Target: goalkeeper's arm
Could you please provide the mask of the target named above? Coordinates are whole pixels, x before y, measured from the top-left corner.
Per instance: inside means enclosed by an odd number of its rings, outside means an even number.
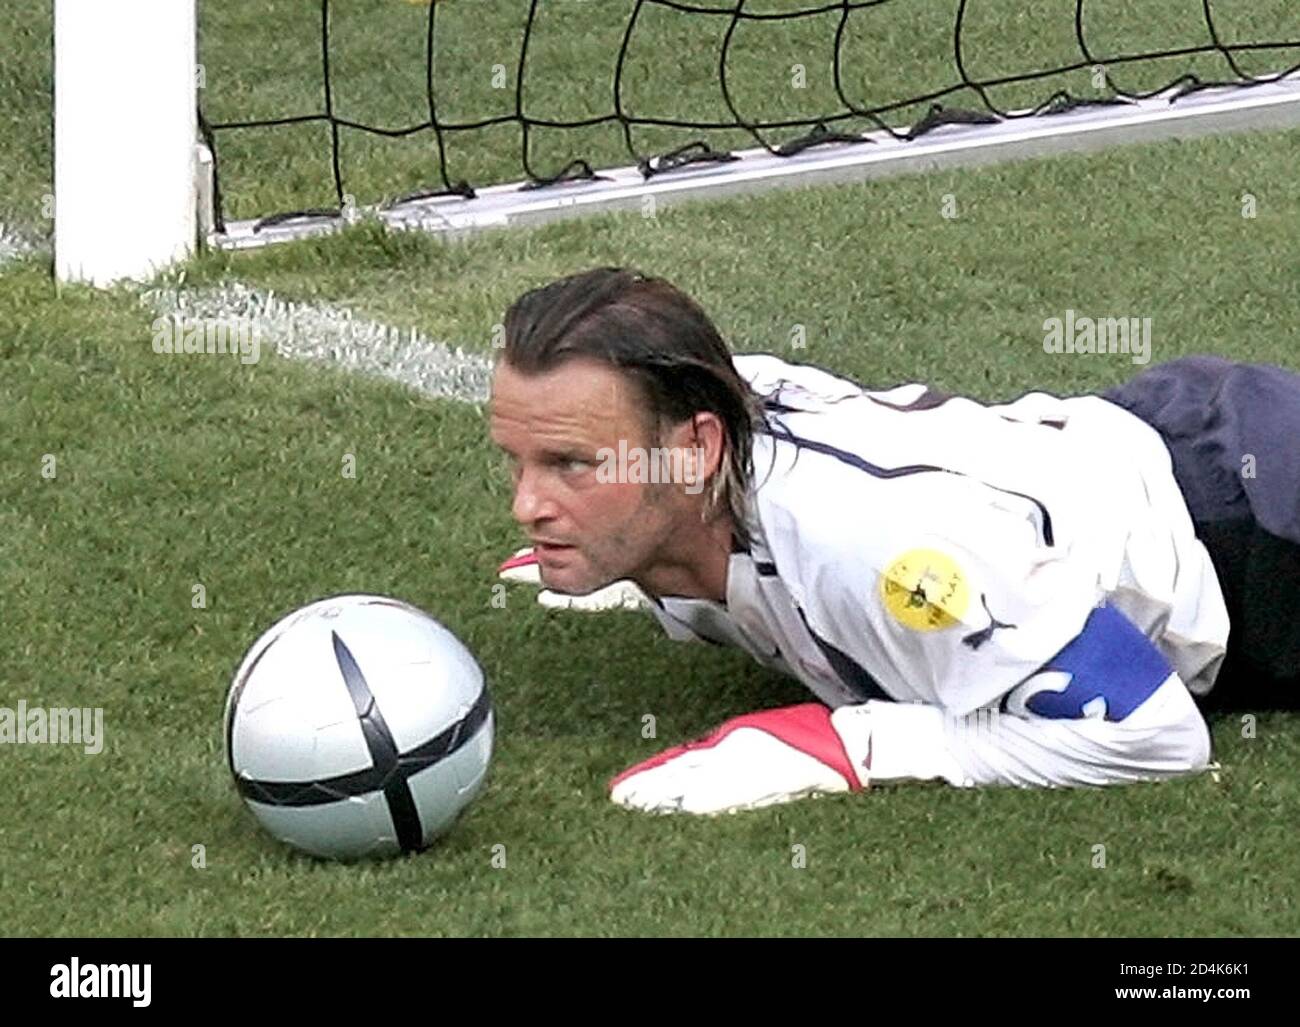
[[[874,781],[941,778],[955,785],[1097,785],[1176,776],[1205,768],[1211,755],[1207,726],[1182,680],[1152,642],[1119,611],[1106,604],[1091,613],[1083,631],[1044,666],[991,707],[958,716],[935,706],[870,702],[838,716],[868,720],[872,742],[871,775]]]
[[[1077,719],[1055,719],[985,708],[957,718],[936,706],[874,702],[836,710],[831,719],[850,748],[869,748],[868,778],[872,784],[939,779],[961,787],[988,785],[1049,786],[1103,785],[1176,777],[1204,769],[1209,764],[1211,744],[1206,724],[1182,681],[1172,673],[1142,705],[1122,721],[1112,722],[1101,716]]]
[[[828,711],[818,703],[767,711],[731,720],[705,739],[672,749],[623,772],[611,782],[611,798],[622,805],[649,812],[719,813],[760,807],[805,796],[857,790],[895,782],[940,780],[961,788],[988,785],[1039,786],[1103,785],[1174,777],[1205,769],[1211,756],[1208,729],[1185,685],[1147,638],[1116,611],[1102,607],[1083,632],[1042,670],[1013,689],[998,705],[961,715],[930,704],[871,701]]]

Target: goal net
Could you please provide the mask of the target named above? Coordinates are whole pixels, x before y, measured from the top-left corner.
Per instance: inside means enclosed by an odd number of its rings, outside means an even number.
[[[1300,124],[1300,7],[1292,0],[847,0],[297,0],[274,4],[197,3],[197,114],[199,232],[220,246],[243,247],[334,230],[369,211],[392,225],[457,235],[487,226],[534,222],[587,211],[634,208],[776,186],[859,180],[874,175],[1236,129]],[[159,168],[150,140],[184,120],[174,109],[152,110],[187,91],[141,78],[154,62],[120,53],[157,24],[118,0],[57,0],[65,33],[82,44],[64,64],[85,69],[95,52],[114,51],[112,76],[82,73],[79,122],[64,130],[69,154],[89,131],[122,134],[131,103],[150,107],[139,143],[124,150],[143,168]],[[66,192],[104,223],[102,182],[70,158]],[[195,0],[139,0],[181,26],[177,11],[188,7],[192,34]],[[106,95],[133,68],[134,92]],[[145,179],[123,165],[119,191]],[[105,48],[94,34],[116,30],[119,44]],[[88,20],[111,8],[118,12],[91,31]],[[129,237],[125,212],[113,232]]]
[[[1066,147],[1092,133],[1157,138],[1159,116],[1185,130],[1196,112],[1238,111],[1238,124],[1295,116],[1300,60],[1300,10],[1292,0],[1054,0],[1031,4],[998,0],[806,0],[469,0],[357,2],[304,5],[276,32],[275,65],[312,78],[315,106],[274,107],[281,89],[226,89],[219,35],[234,15],[216,3],[200,5],[200,55],[210,80],[199,96],[217,175],[216,227],[228,244],[247,245],[348,220],[358,206],[373,206],[392,220],[446,231],[589,206],[637,204],[673,178],[695,180],[703,191],[796,180],[833,154],[840,176],[907,166],[920,143],[980,142],[1004,152],[1012,141],[1030,153],[1033,122]],[[286,210],[258,209],[259,142],[269,133],[294,133],[288,148],[300,185]]]

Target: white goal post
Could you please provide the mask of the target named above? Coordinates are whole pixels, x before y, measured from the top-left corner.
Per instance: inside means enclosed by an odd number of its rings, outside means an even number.
[[[143,279],[193,252],[198,232],[196,49],[196,0],[54,0],[55,276],[62,282],[84,281],[102,287],[124,279]]]

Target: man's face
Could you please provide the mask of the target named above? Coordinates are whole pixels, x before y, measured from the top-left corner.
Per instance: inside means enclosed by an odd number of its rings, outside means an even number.
[[[651,565],[660,546],[671,536],[677,507],[668,484],[600,480],[601,451],[618,453],[620,440],[628,447],[652,447],[636,390],[618,371],[586,358],[574,358],[548,372],[532,376],[519,373],[505,360],[498,361],[494,376],[490,409],[491,440],[509,457],[514,483],[513,515],[534,542],[544,586],[567,593],[586,594],[614,581],[629,577]]]

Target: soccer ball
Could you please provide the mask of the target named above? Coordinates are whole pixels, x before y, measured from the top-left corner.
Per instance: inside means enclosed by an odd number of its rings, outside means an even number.
[[[365,595],[347,595],[317,601],[283,618],[258,639],[242,661],[228,693],[224,722],[227,761],[238,789],[259,822],[276,838],[314,856],[344,860],[392,855],[421,850],[447,830],[483,787],[492,750],[494,718],[482,671],[469,651],[452,633],[423,611],[395,599]]]

